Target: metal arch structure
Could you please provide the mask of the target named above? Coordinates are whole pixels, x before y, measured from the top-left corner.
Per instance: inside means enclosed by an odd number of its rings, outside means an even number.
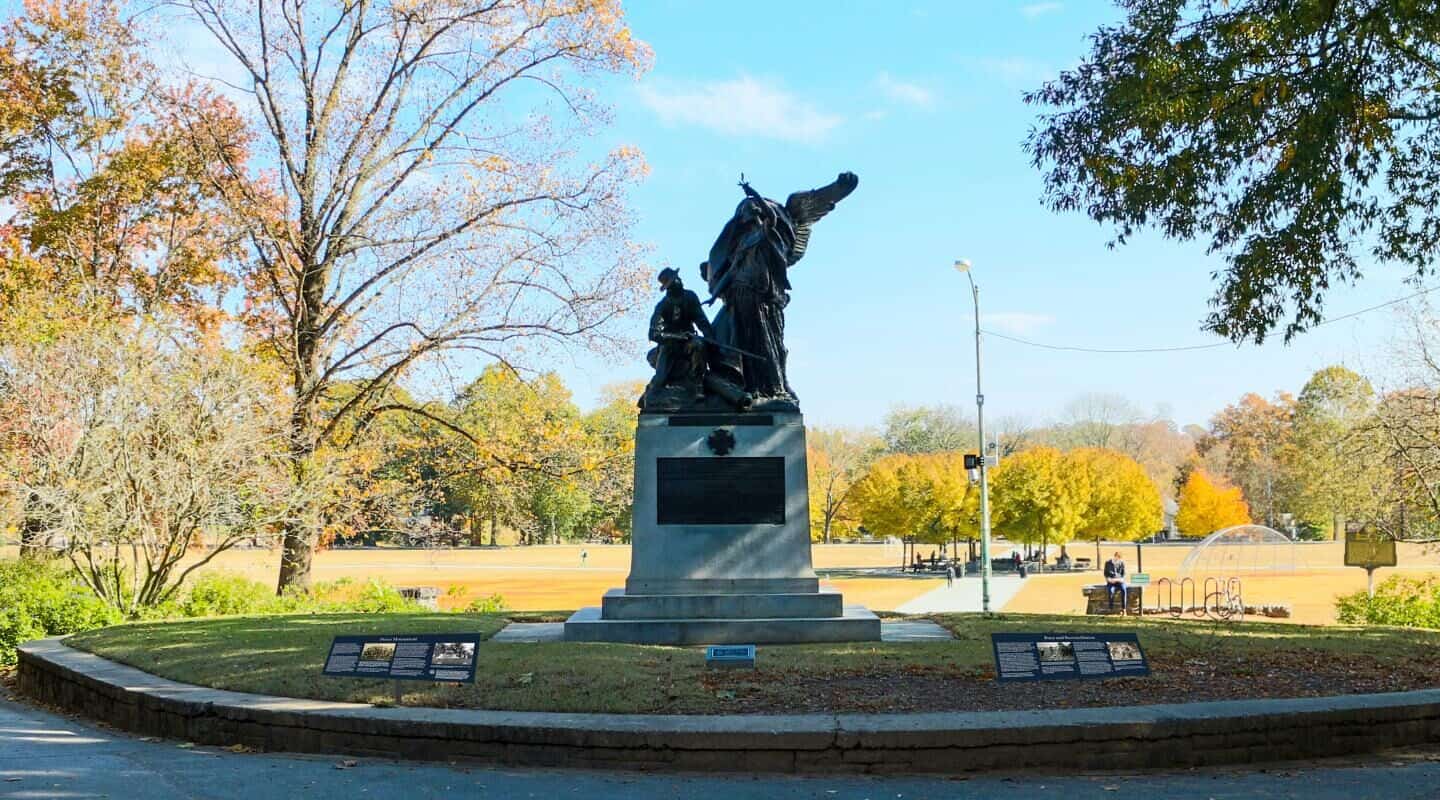
[[[1194,577],[1197,581],[1209,577],[1225,578],[1246,574],[1269,573],[1294,573],[1296,569],[1296,547],[1294,542],[1282,533],[1266,526],[1247,524],[1222,529],[1208,536],[1188,554],[1179,567],[1178,574],[1183,577]]]

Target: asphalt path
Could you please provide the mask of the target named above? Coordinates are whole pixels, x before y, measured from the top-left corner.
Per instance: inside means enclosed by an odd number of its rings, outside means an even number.
[[[1383,798],[1390,800],[1440,797],[1440,749],[1393,752],[1377,758],[1283,764],[1261,769],[1068,775],[987,775],[964,778],[797,777],[663,774],[506,768],[403,762],[378,759],[245,753],[118,733],[17,703],[0,695],[0,798],[23,800],[91,798],[281,800],[321,798],[417,800],[423,798],[680,798],[687,800],[786,800],[790,798],[925,800],[931,798],[1152,798],[1304,798],[1308,800]]]

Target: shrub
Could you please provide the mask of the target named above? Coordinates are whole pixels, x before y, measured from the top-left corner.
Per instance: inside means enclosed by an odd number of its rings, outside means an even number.
[[[469,613],[498,613],[507,610],[507,606],[504,597],[497,593],[486,597],[473,599],[464,610]]]
[[[95,597],[60,564],[25,561],[0,561],[0,666],[9,666],[17,663],[16,647],[25,641],[97,628],[119,621],[119,614]]]
[[[352,599],[338,603],[339,607],[332,609],[361,613],[382,613],[423,612],[428,610],[417,602],[407,599],[394,587],[382,580],[372,579],[366,583],[357,596]]]
[[[277,597],[269,586],[238,575],[223,573],[205,573],[196,578],[180,598],[144,609],[139,616],[146,619],[292,613],[408,613],[428,611],[383,580],[373,579],[356,589],[354,580],[346,578],[316,585],[312,590]],[[123,621],[119,613],[98,598],[61,562],[0,561],[0,667],[13,665],[17,661],[16,646],[25,641],[97,628]],[[499,594],[472,602],[470,611],[491,612],[504,610],[504,600]]]
[[[1418,579],[1396,576],[1385,579],[1377,588],[1372,600],[1363,590],[1337,599],[1337,615],[1340,622],[1347,624],[1387,625],[1409,627],[1440,628],[1440,578],[1433,577]]]
[[[198,617],[268,613],[273,612],[282,606],[274,591],[265,585],[238,575],[222,573],[208,573],[200,576],[193,583],[183,601],[171,616]]]

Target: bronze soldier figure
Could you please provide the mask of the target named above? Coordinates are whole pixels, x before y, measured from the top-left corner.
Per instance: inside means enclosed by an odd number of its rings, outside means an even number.
[[[666,268],[657,276],[665,294],[656,305],[650,321],[649,339],[656,344],[647,357],[656,373],[647,387],[642,405],[647,409],[663,405],[669,406],[702,401],[706,364],[706,348],[703,340],[696,337],[696,332],[708,338],[714,334],[696,293],[685,289],[676,269]],[[682,394],[676,398],[676,390]]]

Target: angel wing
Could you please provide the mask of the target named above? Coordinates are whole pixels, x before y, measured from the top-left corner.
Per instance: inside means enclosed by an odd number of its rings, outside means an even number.
[[[786,211],[794,223],[795,239],[788,261],[792,265],[800,260],[805,253],[813,224],[834,209],[835,205],[853,192],[858,185],[858,177],[852,172],[843,172],[830,184],[816,189],[790,194],[785,204]]]

